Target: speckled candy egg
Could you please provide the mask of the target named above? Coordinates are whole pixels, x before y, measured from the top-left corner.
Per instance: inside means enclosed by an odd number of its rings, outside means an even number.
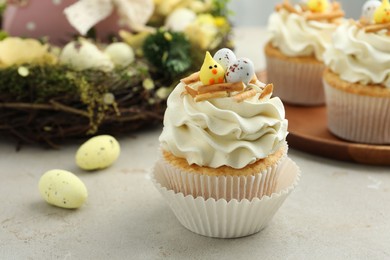
[[[106,53],[114,64],[115,66],[124,67],[134,62],[135,58],[134,52],[132,48],[127,44],[123,42],[115,42],[107,46],[104,52]]]
[[[253,77],[255,73],[253,64],[249,59],[245,58],[240,58],[229,66],[227,70],[225,75],[226,79],[226,81],[230,83],[239,82],[243,82],[247,85]]]
[[[77,176],[70,172],[64,170],[55,169],[48,171],[42,175],[39,181],[39,191],[41,195],[47,203],[60,207],[65,208],[78,208],[82,206],[88,197],[88,193],[86,188],[84,184]]]
[[[75,160],[76,158],[76,163],[81,169],[88,170],[93,170],[102,169],[107,167],[111,165],[118,159],[120,152],[120,146],[117,140],[113,137],[109,135],[102,135],[91,138],[80,146],[76,153]]]
[[[226,48],[223,48],[219,50],[214,54],[213,59],[219,63],[223,68],[226,71],[230,64],[231,64],[237,60],[237,59],[234,53],[230,49]]]
[[[363,5],[362,10],[362,18],[363,18],[369,22],[373,22],[373,20],[374,14],[377,8],[381,5],[381,1],[375,0],[369,0]]]

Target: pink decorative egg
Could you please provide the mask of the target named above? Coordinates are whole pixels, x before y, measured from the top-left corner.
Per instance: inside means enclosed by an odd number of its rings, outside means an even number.
[[[72,40],[74,36],[79,34],[69,23],[63,11],[67,7],[78,1],[76,0],[27,0],[25,5],[19,5],[11,4],[7,6],[3,16],[3,29],[12,36],[39,38],[44,37],[48,37],[49,42],[59,45],[63,45]],[[98,38],[102,40],[107,40],[110,36],[115,35],[118,30],[126,27],[120,27],[118,14],[114,11],[109,17],[94,26]]]

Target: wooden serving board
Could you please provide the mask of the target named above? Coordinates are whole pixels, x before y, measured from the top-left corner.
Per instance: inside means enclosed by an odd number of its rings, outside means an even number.
[[[326,107],[305,107],[286,105],[285,103],[286,117],[289,122],[289,135],[287,136],[287,140],[290,147],[312,154],[334,159],[359,163],[375,165],[390,166],[390,145],[373,145],[349,142],[338,138],[329,132],[327,128],[327,122]]]

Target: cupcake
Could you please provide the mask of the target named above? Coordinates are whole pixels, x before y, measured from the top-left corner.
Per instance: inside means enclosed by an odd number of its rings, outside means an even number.
[[[280,99],[276,97],[271,98],[273,85],[260,82],[255,75],[252,62],[245,58],[237,58],[230,49],[221,49],[212,57],[208,52],[200,71],[182,80],[171,93],[167,101],[167,109],[164,116],[164,127],[159,139],[161,144],[161,157],[155,166],[153,176],[156,186],[162,193],[181,223],[193,232],[212,237],[237,237],[249,235],[260,231],[268,222],[295,185],[299,174],[298,168],[287,156],[287,122],[283,105]]]
[[[390,17],[385,10],[390,7],[389,0],[384,0],[382,4],[378,1],[370,1],[363,8],[364,15],[360,21],[349,21],[338,28],[333,37],[333,43],[326,51],[324,57],[327,68],[324,74],[324,83],[327,106],[328,128],[335,135],[343,139],[359,143],[380,144],[390,144]],[[376,12],[370,12],[375,7]]]
[[[324,69],[323,58],[323,54],[326,48],[331,42],[331,36],[334,31],[343,20],[344,13],[338,3],[334,2],[331,4],[326,0],[310,0],[305,3],[293,6],[287,0],[276,7],[276,11],[270,16],[268,24],[268,30],[270,38],[265,47],[265,52],[268,81],[273,82],[277,87],[274,94],[279,97],[285,102],[290,104],[310,106],[321,105],[325,103],[324,93],[322,83],[322,76]]]

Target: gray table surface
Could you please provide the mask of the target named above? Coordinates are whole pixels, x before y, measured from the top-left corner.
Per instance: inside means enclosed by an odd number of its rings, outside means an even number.
[[[166,203],[153,185],[148,175],[159,154],[158,137],[161,127],[119,138],[123,153],[112,167],[101,171],[90,173],[78,169],[73,160],[79,143],[65,144],[59,151],[26,146],[17,153],[14,143],[0,138],[0,259],[390,259],[390,168],[361,165],[337,161],[310,155],[293,149],[289,149],[289,155],[301,168],[302,176],[298,186],[288,198],[266,228],[259,233],[248,237],[236,239],[216,239],[204,237],[188,231],[178,222]],[[67,210],[50,206],[43,201],[38,192],[38,180],[43,173],[55,167],[76,173],[88,187],[89,197],[85,205],[77,210]],[[263,69],[264,63],[262,54],[263,30],[258,28],[240,28],[236,33],[239,54],[253,59]]]

